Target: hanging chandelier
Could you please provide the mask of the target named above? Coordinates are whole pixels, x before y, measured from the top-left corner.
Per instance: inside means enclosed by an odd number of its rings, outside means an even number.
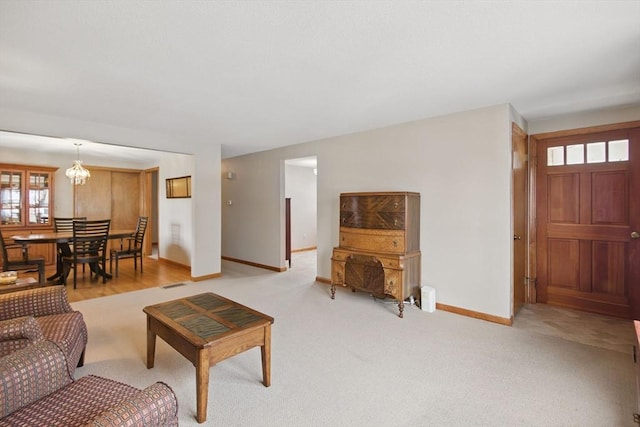
[[[76,142],[74,144],[77,148],[77,159],[74,161],[73,166],[67,169],[65,174],[70,180],[71,184],[76,185],[85,185],[86,181],[90,176],[90,172],[82,166],[82,162],[79,158],[79,147],[83,144]]]

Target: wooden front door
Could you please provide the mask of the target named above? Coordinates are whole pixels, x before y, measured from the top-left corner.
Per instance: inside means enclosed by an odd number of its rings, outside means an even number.
[[[537,301],[598,313],[627,318],[640,317],[640,239],[634,237],[640,230],[640,126],[616,130],[611,127],[596,129],[588,133],[582,131],[555,137],[536,139],[537,165],[536,169],[537,265]]]

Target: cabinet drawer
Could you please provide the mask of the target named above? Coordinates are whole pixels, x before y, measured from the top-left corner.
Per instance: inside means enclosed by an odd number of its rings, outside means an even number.
[[[405,195],[342,195],[340,199],[340,222],[341,226],[373,229],[385,229],[400,230],[405,228]]]
[[[405,238],[403,232],[388,233],[360,232],[356,229],[341,228],[340,235],[340,247],[351,248],[365,251],[395,253],[404,253],[405,249]]]
[[[340,222],[341,226],[358,228],[373,229],[403,230],[405,227],[405,216],[403,212],[382,212],[366,211],[360,212],[340,211]]]
[[[379,260],[382,264],[385,269],[402,269],[403,267],[401,260],[401,258],[396,257],[392,258],[384,257],[378,257]]]
[[[382,212],[405,212],[405,194],[387,195],[376,194],[368,195],[361,195],[340,195],[340,210],[348,212],[361,212],[365,211]]]
[[[397,256],[395,255],[385,256],[375,252],[366,252],[358,250],[353,251],[339,248],[334,248],[332,258],[331,256],[332,265],[341,263],[344,269],[344,263],[353,255],[366,254],[380,261],[384,269],[396,269],[400,270],[404,268],[404,264],[405,256]]]

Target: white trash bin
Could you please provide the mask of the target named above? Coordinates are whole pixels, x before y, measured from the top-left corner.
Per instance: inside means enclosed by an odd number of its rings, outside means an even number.
[[[436,309],[436,302],[435,289],[431,287],[427,286],[421,286],[421,309],[428,312],[433,313]]]

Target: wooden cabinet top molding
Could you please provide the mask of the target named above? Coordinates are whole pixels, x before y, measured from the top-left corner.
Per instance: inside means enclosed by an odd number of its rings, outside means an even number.
[[[38,171],[55,172],[60,168],[56,167],[46,166],[34,165],[14,164],[0,163],[0,169],[7,170],[33,171]]]
[[[420,196],[420,192],[415,192],[393,191],[386,192],[354,192],[340,193],[340,196],[391,196],[395,195]]]

